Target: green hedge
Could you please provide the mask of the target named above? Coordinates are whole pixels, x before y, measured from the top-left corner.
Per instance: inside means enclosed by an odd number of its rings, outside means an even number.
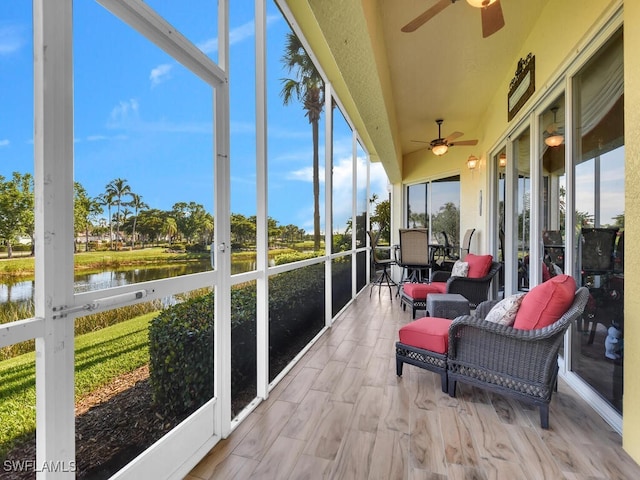
[[[213,368],[213,295],[206,295],[183,302],[165,310],[151,321],[149,333],[150,381],[154,394],[154,401],[167,411],[176,414],[195,410],[213,396],[214,373]]]
[[[156,403],[174,413],[193,411],[213,396],[213,319],[214,297],[211,293],[168,308],[152,321],[150,327],[150,377]],[[324,326],[325,286],[324,264],[320,263],[277,275],[269,279],[269,321],[270,379],[274,378]],[[232,289],[231,300],[232,372],[231,387],[233,396],[244,391],[255,391],[256,367],[256,290],[254,282]]]

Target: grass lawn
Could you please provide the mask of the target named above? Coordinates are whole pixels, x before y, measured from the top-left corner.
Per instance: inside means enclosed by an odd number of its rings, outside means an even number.
[[[150,320],[158,314],[154,312],[90,333],[78,336],[75,340],[75,399],[80,398],[124,373],[130,372],[148,363],[148,328]],[[31,352],[0,362],[0,459],[3,459],[14,441],[35,431],[35,353]]]

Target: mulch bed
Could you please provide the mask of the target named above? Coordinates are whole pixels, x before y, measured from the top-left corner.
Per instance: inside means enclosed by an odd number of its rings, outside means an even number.
[[[149,380],[148,365],[117,378],[109,384],[80,399],[76,404],[76,478],[83,480],[95,480],[108,479],[186,418],[188,414],[177,416],[167,416],[154,405]],[[25,440],[16,445],[7,455],[6,460],[35,462],[35,434],[30,438]],[[255,386],[248,386],[244,391],[235,393],[232,402],[232,416],[236,414],[255,397]],[[35,471],[9,472],[5,471],[0,461],[0,480],[31,480],[35,478]],[[283,355],[272,359],[271,368],[278,372],[289,362],[292,356]],[[297,345],[291,345],[291,350],[297,352],[301,347]]]
[[[151,389],[148,378],[148,367],[143,367],[133,372],[122,376],[113,382],[81,399],[76,406],[76,479],[105,479],[111,476],[160,438],[187,416],[163,416],[153,404]],[[35,461],[35,437],[23,441],[8,453],[7,460]],[[0,468],[0,479],[12,479],[18,480],[35,478],[35,472],[6,472]]]

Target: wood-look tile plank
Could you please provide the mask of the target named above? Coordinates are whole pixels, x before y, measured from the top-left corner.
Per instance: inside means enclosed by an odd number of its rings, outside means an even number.
[[[254,412],[245,419],[234,431],[231,436],[218,442],[208,455],[203,458],[191,473],[197,477],[205,479],[212,478],[213,473],[216,468],[237,446],[251,430],[262,416]]]
[[[488,458],[517,463],[519,460],[511,444],[511,440],[503,424],[495,417],[495,411],[484,408],[480,410],[484,413],[480,414],[476,409],[475,414],[471,408],[466,415],[460,415],[459,419],[466,424],[466,428],[474,432],[474,437],[479,457]],[[487,418],[489,411],[493,412]],[[469,401],[466,406],[470,406]]]
[[[311,356],[307,362],[307,367],[314,368],[323,369],[331,358],[336,350],[337,346],[324,343],[326,344],[321,346],[316,350],[309,352]]]
[[[598,461],[590,454],[591,446],[585,448],[581,447],[579,443],[569,442],[561,435],[557,432],[553,430],[543,430],[541,429],[539,433],[542,440],[551,453],[556,463],[565,476],[569,473],[573,473],[578,474],[585,478],[599,475],[598,469],[594,462]]]
[[[626,480],[640,478],[638,466],[629,456],[626,452],[611,446],[599,445],[590,452],[597,460],[596,464],[599,466],[599,471],[601,475],[610,480]]]
[[[343,340],[337,347],[331,359],[335,361],[340,362],[347,364],[351,359],[358,344],[355,340]]]
[[[347,363],[330,360],[321,372],[317,377],[312,387],[312,389],[329,392],[333,392],[346,366]]]
[[[358,396],[354,406],[350,428],[353,429],[367,432],[376,433],[382,412],[382,401],[384,397],[384,387],[364,386],[359,389]]]
[[[328,479],[333,462],[330,460],[317,457],[310,455],[302,454],[299,458],[293,470],[289,476],[289,480]]]
[[[261,417],[233,451],[234,454],[243,457],[260,460],[264,454],[273,442],[277,438],[296,406],[288,402],[276,401]]]
[[[382,356],[374,356],[370,360],[364,373],[362,384],[364,386],[385,386],[389,367],[389,360],[388,355]]]
[[[279,400],[295,403],[301,402],[321,372],[321,370],[308,367],[304,367],[291,381],[278,397]]]
[[[448,476],[443,474],[438,473],[414,467],[410,467],[409,476],[409,480],[448,480]]]
[[[358,345],[352,353],[351,357],[348,363],[348,367],[355,368],[364,369],[368,366],[369,359],[372,355],[371,347],[364,345]]]
[[[487,480],[500,480],[523,479],[527,479],[538,480],[524,472],[528,472],[528,466],[526,462],[520,463],[504,461],[496,458],[489,458],[487,459],[481,459],[480,464],[486,474]]]
[[[376,436],[374,448],[369,473],[368,480],[402,480],[408,478],[409,438],[408,434],[395,431],[385,430],[378,430]]]
[[[354,406],[343,402],[328,401],[325,406],[322,413],[320,421],[311,439],[308,443],[304,453],[326,459],[330,460],[334,460],[342,442],[345,434],[348,429],[349,422]]]
[[[292,438],[303,440],[309,440],[321,419],[324,407],[330,399],[330,393],[316,390],[309,390],[304,398],[293,412],[282,430],[281,435]]]
[[[217,465],[208,479],[212,480],[217,479],[239,480],[251,478],[252,473],[259,464],[257,460],[235,455],[232,454],[226,457],[221,463]]]
[[[542,440],[538,432],[532,428],[508,425],[504,427],[510,441],[511,445],[519,456],[520,462],[527,464],[527,474],[534,478],[562,478],[563,476],[550,451],[547,446]]]
[[[474,442],[474,432],[469,428],[469,424],[462,421],[459,414],[453,408],[444,408],[439,410],[445,457],[448,464],[454,464],[463,466],[474,467],[478,465],[479,461]]]
[[[361,368],[347,367],[343,372],[340,379],[338,380],[332,395],[332,400],[349,403],[355,403],[364,377],[364,372]]]
[[[401,387],[400,381],[397,385],[392,386],[386,385],[384,389],[384,395],[382,401],[382,412],[380,420],[380,428],[388,429],[406,433],[409,433],[409,417],[410,413],[409,406],[410,403],[407,389]]]
[[[386,295],[369,299],[366,293],[346,309],[296,366],[271,391],[267,400],[261,403],[227,439],[221,441],[189,474],[188,480],[273,478],[295,480],[348,478],[370,480],[543,479],[592,480],[640,478],[640,468],[622,448],[621,437],[561,380],[551,403],[549,431],[540,429],[538,408],[468,385],[458,384],[456,398],[440,391],[440,376],[407,364],[402,377],[397,377],[395,370],[395,344],[398,328],[412,320],[409,312],[403,312],[395,298],[392,303]]]
[[[482,468],[478,467],[460,465],[456,464],[451,464],[448,468],[448,480],[487,480],[486,472]]]
[[[410,466],[435,473],[446,475],[447,471],[444,449],[442,441],[439,419],[437,412],[415,409],[411,416],[410,459]]]
[[[278,436],[251,475],[252,480],[271,480],[279,478],[287,478],[292,471],[305,445],[304,441],[289,438],[282,436]]]
[[[366,479],[369,474],[375,440],[375,435],[368,432],[353,430],[348,430],[335,459],[330,475],[330,479],[339,480]]]

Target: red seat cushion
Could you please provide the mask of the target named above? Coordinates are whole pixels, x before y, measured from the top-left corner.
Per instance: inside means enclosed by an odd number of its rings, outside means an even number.
[[[528,330],[539,329],[552,324],[556,321],[566,312],[573,302],[576,289],[576,284],[574,278],[566,274],[562,274],[551,278],[547,281],[540,284],[535,287],[525,295],[517,314],[513,326],[514,328]]]
[[[403,289],[406,295],[410,297],[414,300],[425,300],[427,295],[431,293],[446,293],[446,282],[433,282],[429,284],[419,283],[406,283],[403,285]]]
[[[467,254],[464,260],[465,262],[469,263],[468,278],[481,278],[487,275],[491,267],[493,259],[492,255],[483,255]]]
[[[424,317],[411,322],[399,329],[399,339],[401,343],[423,349],[442,354],[446,354],[448,349],[448,340],[449,330],[452,320],[443,318],[433,317]]]

